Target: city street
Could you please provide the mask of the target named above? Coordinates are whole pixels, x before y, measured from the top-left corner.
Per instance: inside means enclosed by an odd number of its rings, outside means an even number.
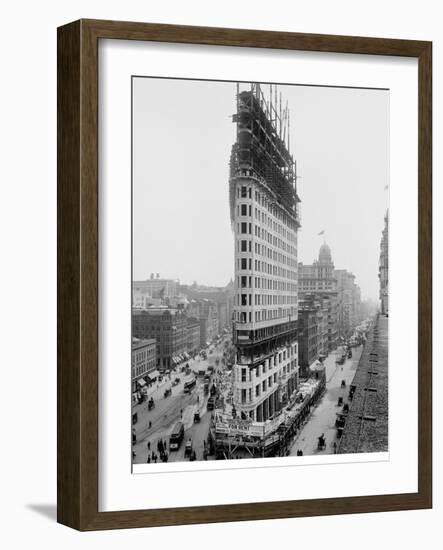
[[[198,356],[193,360],[188,361],[189,366],[196,376],[197,382],[191,393],[184,393],[184,381],[187,376],[178,369],[171,371],[170,377],[164,377],[160,383],[156,383],[148,389],[148,398],[141,404],[133,407],[132,414],[137,413],[138,417],[137,423],[133,425],[138,442],[132,447],[136,454],[133,463],[146,463],[148,454],[147,445],[150,441],[151,450],[157,452],[157,443],[160,439],[167,442],[168,455],[168,461],[184,461],[184,449],[186,441],[191,437],[197,460],[203,460],[204,442],[207,438],[210,424],[211,412],[207,410],[207,402],[209,395],[204,395],[204,383],[203,378],[197,376],[198,370],[206,370],[209,365],[221,370],[226,367],[222,363],[225,342],[230,338],[223,338],[218,345],[211,345],[208,351],[207,360]],[[180,420],[183,422],[185,431],[183,442],[178,450],[169,452],[169,437],[175,424]],[[152,395],[155,405],[152,409],[148,411],[148,400]],[[200,412],[200,422],[194,424],[194,415],[196,411]],[[172,392],[168,397],[164,397],[165,388],[171,388]],[[180,378],[180,383],[175,386],[171,385],[175,378]],[[216,365],[217,359],[220,363]]]
[[[335,426],[336,414],[341,411],[341,406],[336,405],[339,397],[343,397],[343,401],[347,403],[347,397],[349,389],[349,385],[352,381],[362,352],[362,345],[352,349],[353,355],[351,359],[347,359],[343,365],[336,365],[336,359],[340,356],[341,348],[339,348],[333,352],[325,359],[326,373],[326,392],[312,413],[294,441],[290,451],[290,456],[296,456],[297,450],[303,451],[303,455],[324,454],[330,454],[334,453],[334,443],[337,431]],[[326,448],[323,450],[317,450],[318,438],[322,433],[326,436]],[[341,388],[341,380],[345,380],[346,384],[346,388]]]

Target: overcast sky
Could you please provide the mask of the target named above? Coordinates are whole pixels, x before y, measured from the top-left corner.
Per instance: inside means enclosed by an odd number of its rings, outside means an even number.
[[[228,201],[229,155],[236,136],[231,116],[235,111],[236,83],[146,78],[135,78],[133,82],[133,260],[134,280],[147,279],[152,271],[188,283],[195,281],[202,284],[223,286],[232,278],[234,252]],[[298,260],[309,264],[316,258],[323,238],[317,234],[324,229],[336,268],[344,268],[353,272],[365,298],[378,299],[378,266],[380,239],[389,197],[387,186],[389,182],[389,92],[384,90],[368,90],[285,85],[278,88],[289,105],[291,115],[291,151],[297,163],[298,193],[301,199],[301,227],[298,237]]]

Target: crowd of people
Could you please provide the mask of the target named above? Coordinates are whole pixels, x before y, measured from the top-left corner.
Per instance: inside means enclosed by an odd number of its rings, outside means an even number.
[[[166,440],[159,439],[157,442],[157,452],[154,450],[151,451],[151,443],[149,440],[147,443],[147,451],[148,449],[147,458],[147,463],[168,462],[169,455],[167,449],[167,444]]]

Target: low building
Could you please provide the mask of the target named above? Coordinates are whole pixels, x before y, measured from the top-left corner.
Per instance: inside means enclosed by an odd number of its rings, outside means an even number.
[[[133,281],[132,286],[132,303],[133,307],[147,308],[151,305],[164,305],[166,301],[178,296],[179,281],[171,279],[160,278],[161,275],[152,273],[149,279],[138,281]]]
[[[160,298],[173,297],[178,295],[179,281],[171,279],[160,278],[161,275],[152,273],[149,279],[141,281],[133,281],[133,291],[148,295],[154,298]]]
[[[151,380],[149,375],[155,373],[157,364],[156,361],[156,339],[143,339],[133,338],[132,343],[132,391],[133,393],[138,391],[147,385],[149,385]]]
[[[174,368],[176,364],[185,360],[184,354],[187,350],[188,339],[187,318],[185,313],[181,310],[164,307],[151,307],[147,309],[138,309],[134,308],[132,316],[133,336],[143,339],[155,338],[157,345],[157,368],[162,371]]]

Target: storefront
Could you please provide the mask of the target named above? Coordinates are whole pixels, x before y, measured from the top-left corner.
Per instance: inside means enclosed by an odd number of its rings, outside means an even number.
[[[160,376],[160,372],[157,370],[155,370],[148,373],[148,377],[151,383],[155,382],[159,377]]]

